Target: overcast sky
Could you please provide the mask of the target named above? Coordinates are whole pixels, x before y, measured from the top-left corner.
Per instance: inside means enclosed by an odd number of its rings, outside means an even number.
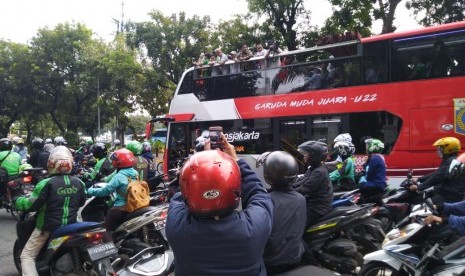
[[[214,23],[221,19],[227,20],[237,13],[242,14],[247,12],[247,5],[246,0],[124,0],[0,0],[0,39],[8,40],[21,43],[26,43],[37,34],[37,29],[47,27],[53,29],[57,24],[71,21],[83,23],[100,37],[108,41],[112,40],[116,27],[113,19],[121,20],[122,8],[121,3],[124,1],[123,11],[125,22],[129,19],[136,22],[147,21],[151,18],[146,14],[152,10],[160,10],[166,15],[183,11],[190,17],[194,14],[210,16]],[[321,25],[326,18],[331,14],[331,9],[327,0],[305,0],[305,8],[312,10],[312,24]],[[402,3],[398,6],[396,26],[401,30],[415,28],[416,24]],[[375,32],[379,32],[379,24],[375,28]]]

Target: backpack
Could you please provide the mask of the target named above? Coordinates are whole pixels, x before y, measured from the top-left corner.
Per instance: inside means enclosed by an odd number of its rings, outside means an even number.
[[[6,158],[8,157],[11,152],[8,152],[6,156],[1,160],[0,161],[0,183],[4,183],[8,181],[9,177],[8,171],[5,168],[1,167],[1,165]]]
[[[139,177],[135,180],[128,178],[129,183],[127,189],[127,194],[126,201],[127,201],[125,210],[128,212],[133,212],[141,208],[149,206],[150,201],[149,188],[147,182],[139,180]]]

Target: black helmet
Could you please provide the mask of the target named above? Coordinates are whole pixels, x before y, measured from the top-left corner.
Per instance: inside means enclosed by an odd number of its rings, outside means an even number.
[[[348,158],[348,157],[352,155],[352,150],[351,152],[350,144],[347,142],[342,141],[340,142],[336,142],[333,147],[334,152],[338,155],[344,160]]]
[[[32,145],[33,149],[35,149],[39,150],[43,149],[44,145],[44,140],[40,138],[36,138],[32,141]]]
[[[289,187],[289,185],[298,174],[299,172],[299,168],[297,162],[293,156],[287,152],[283,151],[276,151],[272,152],[267,152],[262,154],[257,160],[257,166],[263,164],[263,173],[265,181],[270,184],[273,189],[285,188]]]
[[[301,154],[306,155],[304,154],[309,154],[308,162],[310,166],[315,166],[320,165],[322,161],[326,160],[328,149],[326,144],[322,142],[318,141],[307,141],[298,146],[298,150]]]
[[[12,142],[7,138],[3,138],[1,139],[0,140],[0,151],[10,151],[12,148]]]
[[[94,157],[100,159],[101,159],[107,156],[107,149],[104,143],[98,142],[92,146],[90,150]]]

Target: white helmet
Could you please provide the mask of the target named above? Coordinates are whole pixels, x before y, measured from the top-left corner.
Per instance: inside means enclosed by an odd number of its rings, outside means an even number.
[[[61,145],[55,147],[51,152],[47,164],[48,173],[52,175],[57,174],[67,174],[71,173],[73,166],[73,157],[71,153],[67,147]]]
[[[11,141],[14,143],[12,144],[16,144],[14,145],[18,144],[18,142],[21,138],[17,136],[16,136],[14,137],[13,137]]]
[[[352,138],[350,134],[348,133],[342,133],[335,137],[334,141],[335,143],[338,142],[345,142],[350,143],[352,142]]]

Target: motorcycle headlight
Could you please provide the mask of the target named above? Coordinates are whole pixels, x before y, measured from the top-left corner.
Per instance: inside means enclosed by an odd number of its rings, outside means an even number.
[[[403,229],[395,229],[391,230],[388,234],[387,233],[383,242],[383,245],[393,240],[403,237],[407,235],[412,231],[416,229],[417,228],[411,225],[406,225],[408,226],[401,228]]]
[[[388,233],[385,237],[384,242],[383,240],[383,245],[388,242],[404,236],[407,234],[405,230],[406,229],[398,230],[396,228],[396,231],[392,231]]]

